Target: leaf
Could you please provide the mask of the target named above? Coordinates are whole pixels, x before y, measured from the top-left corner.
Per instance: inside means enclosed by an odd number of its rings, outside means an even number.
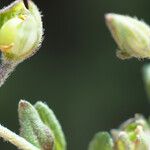
[[[54,136],[54,149],[57,150],[66,150],[66,142],[65,137],[60,124],[55,115],[53,111],[45,104],[41,102],[37,102],[35,105],[35,107],[38,112],[40,116],[42,121],[50,128]]]
[[[53,137],[51,132],[49,128],[44,124],[40,118],[40,117],[38,113],[34,107],[29,103],[26,101],[21,100],[19,104],[19,111],[18,109],[19,115],[19,119],[21,128],[20,131],[20,135],[28,141],[37,147],[42,149],[43,150],[52,150],[53,148]]]

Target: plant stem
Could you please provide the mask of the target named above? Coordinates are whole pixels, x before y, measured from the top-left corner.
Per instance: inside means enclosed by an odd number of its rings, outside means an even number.
[[[18,63],[16,63],[9,61],[3,61],[2,59],[2,64],[0,66],[0,88],[2,86],[11,73],[15,68],[16,67]]]
[[[14,133],[8,129],[4,127],[1,125],[0,126],[0,138],[1,136],[4,140],[8,141],[18,147],[19,149],[24,150],[41,150],[39,149],[27,141],[23,138]]]

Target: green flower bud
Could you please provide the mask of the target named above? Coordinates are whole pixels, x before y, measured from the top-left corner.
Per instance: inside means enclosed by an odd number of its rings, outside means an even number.
[[[135,117],[128,120],[122,124],[121,125],[118,129],[115,129],[111,130],[111,136],[106,132],[101,132],[96,134],[96,135],[90,143],[89,148],[89,150],[150,150],[150,127],[148,122],[143,116],[136,114]]]
[[[35,108],[28,102],[26,101],[21,100],[19,104],[18,112],[19,114],[19,120],[21,128],[20,131],[20,135],[32,144],[42,150],[53,150],[53,136],[50,129],[44,124]]]
[[[1,19],[0,28],[0,51],[1,49],[3,55],[3,59],[11,60],[16,61],[21,61],[29,57],[35,53],[39,46],[41,42],[43,33],[43,29],[42,25],[41,16],[39,11],[35,4],[29,0],[29,9],[27,9],[24,5],[23,1],[19,0],[15,2],[11,5],[12,6],[7,7],[3,10],[0,13],[0,21]]]
[[[106,23],[109,29],[119,48],[119,49],[117,52],[117,56],[122,59],[125,59],[133,57],[140,58],[150,58],[150,28],[147,24],[142,21],[137,20],[136,18],[132,18],[128,16],[121,15],[115,14],[107,14],[106,17]]]
[[[53,111],[45,104],[41,102],[37,102],[35,105],[35,107],[38,112],[40,116],[42,121],[50,128],[53,134],[54,138],[54,150],[66,150],[66,143],[65,136],[63,132],[62,128]]]
[[[138,115],[136,115],[135,118],[130,119],[121,125],[118,131],[119,132],[116,132],[112,131],[112,136],[113,134],[115,138],[116,148],[118,150],[149,150],[150,148],[150,143],[149,145],[150,137],[150,130],[149,126],[147,122],[142,116]]]

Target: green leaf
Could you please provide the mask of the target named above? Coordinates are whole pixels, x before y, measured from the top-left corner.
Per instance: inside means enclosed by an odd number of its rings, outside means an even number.
[[[21,128],[20,131],[20,135],[32,144],[39,148],[43,150],[53,150],[53,137],[51,132],[49,128],[44,124],[40,118],[39,114],[38,113],[34,107],[29,103],[26,101],[21,100],[19,104],[19,110],[18,108],[19,115],[19,119]]]
[[[113,150],[113,141],[109,134],[110,133],[104,132],[100,132],[96,134],[90,143],[89,146],[88,150]]]
[[[66,150],[66,142],[64,134],[62,130],[62,128],[53,111],[45,104],[41,102],[37,102],[35,105],[35,107],[38,112],[40,116],[42,121],[50,128],[54,136],[54,149],[57,150]]]

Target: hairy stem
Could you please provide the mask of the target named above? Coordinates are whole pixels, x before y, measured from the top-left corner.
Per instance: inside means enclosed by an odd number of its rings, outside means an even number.
[[[8,61],[2,61],[2,64],[0,66],[0,88],[2,86],[11,73],[15,68],[16,67],[18,63],[16,63]]]
[[[18,147],[19,149],[24,150],[41,150],[39,149],[27,141],[23,138],[14,133],[8,129],[4,127],[1,125],[0,126],[0,138],[1,136],[4,140],[8,141]]]

